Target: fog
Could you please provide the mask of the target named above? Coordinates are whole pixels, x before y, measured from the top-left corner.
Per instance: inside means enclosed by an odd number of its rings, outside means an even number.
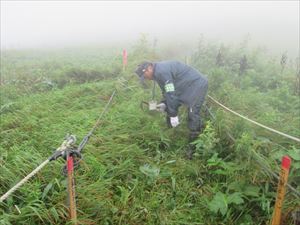
[[[170,40],[177,40],[181,42],[196,42],[202,33],[205,38],[227,44],[233,44],[242,40],[246,35],[250,35],[252,44],[266,46],[269,51],[278,54],[287,51],[289,55],[296,57],[299,53],[299,1],[216,1],[212,2],[204,1],[165,1],[161,2],[155,1],[142,2],[138,1],[57,1],[1,1],[1,49],[60,47],[98,44],[102,45],[115,43],[127,45],[136,41],[141,33],[146,33],[152,38],[157,38],[160,43],[166,43]]]

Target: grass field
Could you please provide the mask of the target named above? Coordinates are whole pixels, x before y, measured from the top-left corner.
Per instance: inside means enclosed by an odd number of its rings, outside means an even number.
[[[58,148],[67,134],[77,135],[77,145],[93,126],[113,91],[117,91],[111,106],[98,128],[84,149],[82,162],[75,172],[76,184],[78,224],[212,224],[268,224],[272,216],[278,181],[269,174],[268,170],[278,173],[281,157],[288,154],[292,159],[289,183],[300,193],[300,147],[297,143],[266,131],[225,112],[207,100],[206,106],[214,114],[213,119],[203,107],[202,115],[207,126],[196,142],[197,149],[194,159],[190,161],[185,158],[188,131],[185,120],[186,114],[184,108],[180,112],[181,125],[173,130],[167,128],[163,114],[151,113],[141,109],[140,102],[151,98],[151,87],[143,89],[133,72],[136,64],[144,59],[159,60],[166,53],[152,50],[143,38],[129,50],[129,64],[126,70],[122,71],[121,56],[116,50],[97,47],[81,49],[9,51],[1,52],[1,96],[0,195],[4,193],[46,159]],[[188,58],[190,64],[207,75],[209,79],[209,94],[240,113],[271,127],[294,136],[300,137],[300,76],[294,61],[290,61],[281,73],[280,59],[272,58],[259,49],[235,48],[226,48],[224,52],[225,65],[220,67],[215,64],[215,58],[218,51],[216,45],[199,43],[199,47]],[[60,172],[65,161],[61,158],[47,166],[0,205],[0,224],[70,224],[68,212],[66,177]],[[300,198],[288,190],[283,208],[284,224],[292,224],[292,212],[300,208]],[[249,67],[243,75],[239,75],[237,59],[244,54],[248,55]],[[176,59],[185,60],[179,52]],[[160,92],[155,98],[160,99]]]

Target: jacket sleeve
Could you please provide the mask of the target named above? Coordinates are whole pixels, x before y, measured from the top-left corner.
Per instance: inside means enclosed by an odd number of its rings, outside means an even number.
[[[161,86],[163,96],[164,98],[164,102],[165,102],[167,107],[166,110],[167,113],[169,117],[173,117],[177,116],[178,112],[178,108],[180,105],[179,99],[178,98],[175,94],[175,87],[172,76],[171,72],[166,72],[160,76],[161,78],[161,82],[160,88]]]

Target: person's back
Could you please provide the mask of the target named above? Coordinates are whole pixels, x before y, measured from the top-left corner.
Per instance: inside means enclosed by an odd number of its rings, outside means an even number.
[[[200,93],[198,92],[199,88],[206,87],[208,82],[206,77],[200,73],[192,67],[182,63],[178,61],[162,61],[154,63],[154,78],[160,86],[163,91],[164,89],[165,82],[169,81],[174,84],[175,91],[175,95],[178,96],[179,100],[183,103],[189,106],[192,106],[197,98],[198,98]]]

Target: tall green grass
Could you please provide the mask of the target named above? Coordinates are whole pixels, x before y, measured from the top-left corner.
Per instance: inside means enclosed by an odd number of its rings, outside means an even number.
[[[77,145],[95,123],[113,91],[117,89],[117,94],[108,112],[83,151],[84,158],[76,172],[76,189],[79,224],[267,224],[271,217],[275,198],[277,182],[256,162],[259,158],[270,170],[277,171],[281,156],[288,153],[292,158],[293,162],[289,180],[298,191],[300,162],[298,145],[270,134],[207,104],[215,115],[215,119],[210,118],[203,110],[202,114],[206,122],[206,128],[196,141],[196,154],[192,161],[185,159],[185,152],[188,131],[185,120],[186,112],[180,109],[181,126],[174,129],[167,128],[163,114],[146,112],[140,108],[140,101],[151,99],[151,89],[142,89],[132,71],[138,61],[142,58],[159,59],[159,53],[154,54],[148,46],[146,39],[141,39],[133,49],[132,57],[126,71],[121,71],[120,56],[102,55],[96,51],[89,51],[52,53],[51,60],[42,53],[36,53],[41,61],[31,52],[9,52],[4,58],[4,69],[0,72],[5,74],[5,81],[1,88],[1,97],[0,194],[4,193],[53,153],[68,133],[77,135]],[[299,132],[297,111],[299,107],[299,100],[291,88],[292,67],[283,74],[276,74],[276,89],[269,79],[273,64],[256,58],[255,52],[250,52],[254,67],[242,77],[238,77],[235,68],[230,63],[223,68],[217,68],[214,64],[215,47],[205,46],[208,53],[200,58],[193,58],[193,65],[208,75],[210,82],[210,94],[242,113],[265,124],[297,136]],[[51,163],[0,205],[0,224],[69,224],[68,213],[66,177],[62,176],[61,169],[65,163],[62,158]],[[288,212],[299,206],[299,200],[288,191],[283,209],[287,217],[287,223],[291,222]],[[233,50],[228,53],[228,62],[238,57],[239,51]],[[53,85],[44,84],[44,79],[36,80],[40,77],[49,79]],[[227,135],[232,135],[234,142]],[[23,72],[29,75],[24,77]],[[63,85],[59,85],[63,79]]]

